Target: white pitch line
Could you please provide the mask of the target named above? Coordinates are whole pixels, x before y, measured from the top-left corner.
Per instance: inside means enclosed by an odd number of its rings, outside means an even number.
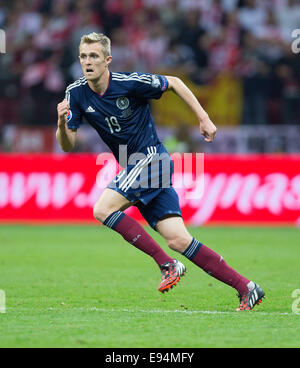
[[[211,310],[213,311],[205,310],[176,310],[146,309],[129,309],[125,308],[121,309],[116,309],[114,308],[110,309],[94,307],[73,307],[67,304],[63,307],[37,308],[20,308],[10,307],[5,309],[8,311],[32,311],[36,310],[57,311],[61,311],[65,308],[67,310],[71,309],[74,310],[90,312],[115,313],[151,313],[155,314],[172,313],[176,313],[190,315],[204,314],[205,315],[217,315],[215,314],[224,315],[245,315],[249,312],[252,314],[255,313],[258,317],[259,315],[270,316],[300,316],[300,313],[286,312],[265,312],[255,309],[255,311],[240,312],[234,311],[221,311]]]
[[[102,308],[92,307],[90,308],[81,308],[79,309],[90,311],[108,312],[109,313],[117,312],[136,313],[171,313],[194,314],[211,314],[232,315],[230,314],[238,315],[238,311],[220,311],[194,310],[188,311],[190,310],[163,310],[155,309],[151,310],[135,309],[108,309]],[[300,317],[300,313],[286,312],[262,312],[258,311],[256,312],[260,315],[286,315],[290,316],[295,315],[299,315]]]

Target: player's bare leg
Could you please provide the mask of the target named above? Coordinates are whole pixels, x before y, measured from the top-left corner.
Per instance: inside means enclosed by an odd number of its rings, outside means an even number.
[[[193,238],[186,228],[184,223],[181,217],[177,216],[167,216],[161,220],[156,224],[156,229],[160,234],[166,241],[168,246],[173,250],[178,252],[182,254],[192,242]]]
[[[111,189],[105,189],[102,193],[98,200],[95,204],[93,210],[94,217],[99,221],[103,223],[108,216],[115,211],[124,210],[133,204],[126,198],[117,192]]]
[[[94,206],[94,217],[103,224],[119,233],[125,240],[153,258],[159,266],[172,261],[174,260],[166,254],[163,250],[138,222],[123,212],[121,212],[136,202],[131,202],[115,190],[106,188],[103,192],[99,199]]]
[[[165,239],[170,248],[182,254],[195,264],[204,270],[208,274],[217,279],[236,289],[239,294],[240,304],[238,310],[250,310],[257,304],[259,304],[264,296],[264,292],[258,285],[242,276],[228,265],[222,257],[198,241],[189,234],[181,217],[177,216],[178,217],[168,217],[163,219],[156,224],[156,229]]]

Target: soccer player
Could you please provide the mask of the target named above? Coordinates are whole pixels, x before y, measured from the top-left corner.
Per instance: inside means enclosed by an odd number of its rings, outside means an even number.
[[[82,37],[79,47],[79,57],[84,76],[67,87],[65,99],[57,107],[58,117],[57,140],[65,153],[73,149],[76,139],[76,132],[82,123],[83,117],[97,132],[111,150],[118,162],[127,158],[127,165],[108,186],[102,193],[95,205],[93,211],[94,216],[97,220],[118,233],[128,242],[154,259],[161,271],[161,280],[158,290],[163,293],[176,285],[187,270],[183,264],[169,256],[138,222],[123,212],[129,206],[135,205],[146,220],[166,241],[169,247],[184,256],[213,277],[236,289],[240,300],[238,310],[250,310],[263,299],[265,293],[257,284],[241,275],[229,266],[222,257],[190,235],[186,228],[182,218],[177,194],[172,186],[171,179],[173,168],[172,160],[157,135],[149,105],[149,99],[159,99],[165,91],[173,91],[191,108],[199,122],[200,131],[207,142],[213,141],[217,129],[194,95],[178,77],[137,73],[109,72],[109,66],[112,61],[110,39],[102,34],[92,33]]]

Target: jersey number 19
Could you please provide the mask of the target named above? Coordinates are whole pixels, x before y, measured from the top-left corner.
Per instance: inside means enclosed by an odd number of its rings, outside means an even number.
[[[114,134],[114,132],[120,132],[121,128],[120,123],[119,125],[118,119],[114,116],[109,117],[111,118],[106,117],[105,120],[107,123],[110,129],[111,134]]]

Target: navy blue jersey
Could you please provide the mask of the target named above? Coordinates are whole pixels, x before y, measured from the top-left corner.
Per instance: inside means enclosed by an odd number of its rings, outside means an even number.
[[[132,154],[138,152],[146,152],[147,147],[160,144],[155,128],[149,105],[149,99],[159,99],[164,91],[168,89],[168,82],[166,76],[148,74],[134,73],[118,73],[110,72],[110,77],[108,86],[106,91],[101,95],[91,90],[85,77],[83,77],[67,87],[66,92],[66,98],[70,105],[70,110],[67,121],[68,127],[73,130],[78,129],[82,123],[83,116],[98,133],[111,150],[119,163],[119,145],[127,145],[127,158]]]

